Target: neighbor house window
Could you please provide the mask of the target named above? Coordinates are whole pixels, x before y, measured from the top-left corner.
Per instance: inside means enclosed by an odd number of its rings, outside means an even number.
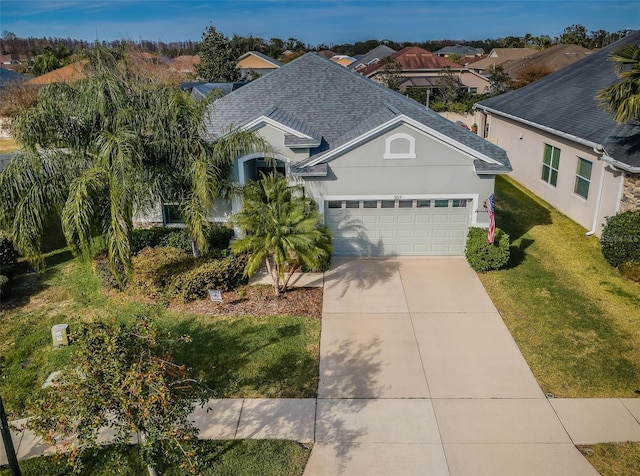
[[[574,192],[579,195],[586,199],[588,195],[590,184],[592,169],[592,162],[586,160],[578,157],[578,160]]]
[[[542,180],[555,187],[557,183],[559,165],[560,155],[560,149],[547,144],[545,144],[542,172]]]
[[[181,213],[180,208],[178,204],[164,203],[162,206],[162,212],[163,222],[165,225],[174,224],[184,224]]]

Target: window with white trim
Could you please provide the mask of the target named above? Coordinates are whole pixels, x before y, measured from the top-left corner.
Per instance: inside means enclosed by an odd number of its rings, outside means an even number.
[[[591,177],[592,169],[592,162],[578,157],[577,169],[574,190],[575,193],[586,199],[588,198],[588,194],[590,186]]]
[[[560,155],[560,149],[551,145],[545,144],[544,154],[543,157],[542,174],[541,179],[550,185],[555,187],[557,183]]]
[[[415,138],[409,134],[403,133],[397,133],[388,137],[385,142],[385,148],[384,159],[407,159],[416,158],[415,145]]]

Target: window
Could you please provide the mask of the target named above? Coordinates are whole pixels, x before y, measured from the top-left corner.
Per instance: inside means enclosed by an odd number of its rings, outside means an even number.
[[[359,205],[359,201],[355,200],[347,200],[346,203],[346,208],[359,208],[360,204]]]
[[[165,225],[172,224],[184,224],[181,214],[179,204],[170,203],[166,203],[162,205],[162,212],[163,222]]]
[[[381,203],[381,208],[395,208],[395,201],[391,200],[382,200]]]
[[[377,208],[377,201],[375,200],[367,200],[363,201],[363,208]]]
[[[578,160],[574,192],[579,195],[586,199],[588,198],[592,169],[592,162],[586,160],[579,157],[578,156]]]
[[[435,200],[435,207],[438,208],[445,208],[449,206],[449,200]]]
[[[413,206],[413,200],[400,200],[398,203],[398,207],[401,208],[412,208]]]
[[[542,172],[542,180],[555,187],[557,183],[559,165],[560,155],[560,149],[547,144],[545,144]]]
[[[431,200],[417,200],[417,207],[420,208],[429,208],[431,205]]]
[[[338,209],[342,207],[342,202],[340,201],[329,201],[328,204],[328,208],[333,209]]]
[[[467,201],[466,199],[462,199],[460,200],[453,200],[453,207],[455,208],[462,207],[466,207],[467,205]]]

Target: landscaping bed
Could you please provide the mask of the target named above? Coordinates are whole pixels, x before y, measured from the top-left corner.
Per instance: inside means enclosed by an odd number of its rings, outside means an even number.
[[[259,316],[278,315],[303,316],[321,318],[322,312],[322,299],[323,293],[322,288],[294,288],[279,296],[274,295],[273,286],[259,285],[246,285],[237,290],[222,293],[223,302],[213,302],[207,299],[184,303],[175,302],[169,306],[169,310],[177,312],[185,312],[203,315],[220,316],[240,316],[244,315]]]

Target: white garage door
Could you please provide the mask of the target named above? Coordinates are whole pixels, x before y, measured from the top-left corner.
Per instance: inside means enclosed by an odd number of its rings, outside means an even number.
[[[330,200],[326,201],[325,222],[333,233],[333,254],[339,256],[374,256],[397,255],[413,256],[428,255],[463,255],[471,217],[472,199],[388,200],[377,200],[373,199],[361,200],[352,200]]]

